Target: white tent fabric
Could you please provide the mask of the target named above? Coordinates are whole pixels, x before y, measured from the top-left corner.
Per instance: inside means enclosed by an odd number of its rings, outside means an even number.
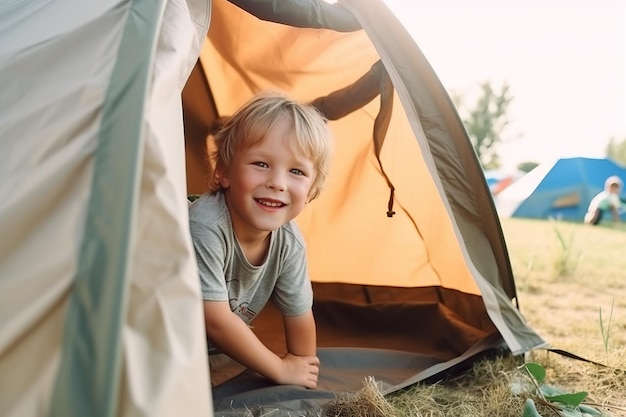
[[[188,233],[182,119],[180,95],[207,33],[211,2],[195,0],[150,1],[144,0],[57,0],[53,1],[0,2],[0,286],[0,416],[131,416],[212,415],[212,409],[196,265]]]
[[[300,27],[263,22],[229,1],[193,0],[12,0],[0,4],[0,333],[0,416],[211,416],[218,388],[210,388],[197,268],[188,229],[187,182],[184,144],[194,138],[188,112],[183,126],[181,95],[184,85],[201,116],[224,115],[253,90],[246,83],[258,65],[262,73],[255,81],[309,91],[300,98],[313,99],[354,82],[380,59],[394,89],[378,84],[380,99],[346,117],[331,122],[336,132],[363,142],[365,152],[356,160],[364,171],[357,184],[364,204],[347,206],[345,187],[336,193],[350,232],[354,225],[390,224],[387,217],[364,216],[395,200],[394,228],[380,227],[380,236],[397,238],[407,252],[386,247],[390,262],[382,260],[380,247],[356,252],[351,233],[347,243],[360,270],[369,267],[359,261],[371,252],[383,269],[343,275],[341,283],[316,269],[316,308],[327,325],[325,348],[339,350],[350,346],[370,352],[372,348],[401,353],[401,361],[419,356],[422,372],[404,365],[399,377],[376,361],[363,361],[391,377],[385,389],[396,390],[448,369],[491,349],[521,354],[543,343],[513,306],[515,288],[499,224],[475,154],[447,94],[420,51],[380,0],[345,0],[338,3],[354,14],[364,31],[343,34],[344,25],[320,32]],[[403,264],[411,273],[389,280],[389,267],[398,254],[428,268],[413,268],[414,263]],[[338,386],[330,375],[328,390],[304,390],[313,397],[337,393]],[[258,49],[277,32],[288,47]],[[297,410],[309,400],[296,390],[286,401]],[[372,331],[373,324],[395,336],[389,345]],[[284,8],[298,11],[289,20],[302,21],[300,0]],[[325,366],[346,362],[331,352]],[[383,196],[381,206],[369,206],[373,193]],[[227,412],[239,413],[228,398],[223,404]],[[242,404],[260,405],[254,392]],[[206,76],[232,68],[231,77]],[[395,335],[387,329],[401,320],[402,328]],[[197,84],[187,82],[195,64],[197,76]],[[264,6],[288,3],[284,0],[258,2]],[[284,82],[265,71],[276,67]],[[214,16],[210,37],[206,39],[211,12]],[[196,141],[206,148],[206,131]],[[309,245],[311,257],[323,245]],[[280,327],[268,316],[270,331]],[[231,380],[237,391],[241,391],[240,380]],[[360,343],[345,343],[344,334]],[[367,177],[376,186],[360,184]],[[429,262],[437,265],[437,280]],[[317,265],[329,266],[328,256]],[[191,154],[202,163],[204,154]],[[292,72],[280,66],[293,63]],[[283,59],[294,52],[296,60]]]
[[[517,181],[516,180],[515,187],[508,187],[494,197],[494,201],[498,213],[501,218],[510,218],[519,206],[537,187],[557,161],[556,161],[544,163],[536,167]]]

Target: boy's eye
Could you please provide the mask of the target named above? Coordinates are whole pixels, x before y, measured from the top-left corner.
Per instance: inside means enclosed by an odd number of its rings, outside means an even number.
[[[294,168],[290,170],[291,173],[297,175],[302,176],[306,176],[306,175],[302,170],[295,168]]]
[[[260,161],[256,161],[251,164],[264,168],[267,168],[269,165],[267,163]]]

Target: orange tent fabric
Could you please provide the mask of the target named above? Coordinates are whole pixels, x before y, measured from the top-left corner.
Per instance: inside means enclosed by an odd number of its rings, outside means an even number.
[[[487,184],[470,142],[449,97],[420,50],[392,13],[380,0],[346,0],[338,3],[352,14],[362,28],[351,31],[298,27],[262,20],[227,1],[215,0],[210,30],[198,62],[183,93],[186,128],[188,193],[202,194],[210,167],[206,163],[206,152],[211,146],[210,128],[215,118],[229,115],[256,92],[268,89],[284,91],[302,102],[314,102],[355,84],[380,61],[385,66],[376,98],[329,122],[334,136],[334,156],[331,174],[322,195],[311,203],[297,219],[308,245],[309,266],[315,294],[314,308],[320,348],[369,348],[408,352],[437,358],[438,363],[454,360],[487,340],[484,350],[503,347],[516,354],[545,343],[527,326],[515,306],[515,286],[503,237]],[[270,308],[254,322],[258,335],[278,352],[285,347]],[[413,376],[403,380],[396,388],[417,381]],[[415,376],[425,369],[414,369]]]

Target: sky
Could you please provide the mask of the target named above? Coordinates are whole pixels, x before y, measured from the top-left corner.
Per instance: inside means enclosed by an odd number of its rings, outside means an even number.
[[[626,2],[619,0],[541,0],[527,0],[520,4],[491,0],[384,0],[402,22],[426,57],[447,90],[464,96],[468,105],[482,82],[488,81],[496,88],[507,82],[513,100],[508,110],[509,125],[502,135],[504,142],[497,147],[503,168],[512,169],[522,162],[548,162],[556,158],[576,156],[603,157],[610,137],[620,141],[626,139]]]

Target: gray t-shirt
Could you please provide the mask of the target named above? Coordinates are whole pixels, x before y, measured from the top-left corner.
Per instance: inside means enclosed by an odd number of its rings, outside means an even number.
[[[304,240],[295,222],[289,222],[271,233],[270,247],[265,262],[259,266],[253,266],[246,259],[235,236],[229,212],[222,191],[214,194],[204,194],[189,206],[190,228],[198,265],[203,299],[214,301],[229,301],[231,310],[249,324],[272,297],[284,316],[298,316],[309,310],[312,306],[313,294],[307,270],[305,246]]]

